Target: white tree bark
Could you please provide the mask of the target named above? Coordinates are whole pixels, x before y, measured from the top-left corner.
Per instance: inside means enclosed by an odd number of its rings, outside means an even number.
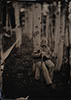
[[[32,25],[33,27],[32,23],[33,19],[32,21],[32,7],[29,7],[28,10],[27,14],[28,12],[28,19],[27,26],[28,24],[27,31],[27,35],[30,40],[32,37]]]
[[[23,32],[25,36],[28,34],[28,12],[27,14],[28,10],[26,8],[25,17],[25,27],[23,31],[25,32]]]
[[[19,15],[20,11],[20,8],[18,3],[15,3],[14,7],[15,9],[15,16],[16,28],[16,41],[20,36],[20,38],[17,44],[16,43],[16,47],[20,47],[22,43],[22,33],[20,25]]]
[[[4,35],[0,34],[0,64],[1,66],[1,61],[3,56],[3,52],[1,51],[3,50],[2,45],[2,36]]]
[[[28,37],[30,40],[32,37],[32,25],[33,27],[32,23],[33,19],[32,21],[32,7],[27,7],[25,14],[25,27],[23,31],[24,35]]]
[[[65,25],[66,26],[65,29],[65,45],[67,48],[69,44],[68,41],[68,32],[69,34],[68,30],[69,22],[67,17],[69,16],[66,16]],[[68,12],[68,8],[67,10],[68,4],[65,9],[66,9],[66,14]]]
[[[59,39],[60,35],[59,37],[60,33],[60,5],[61,7],[60,3],[60,1],[56,9],[56,17],[55,30],[55,47],[54,52],[57,57],[58,47]]]
[[[2,41],[3,34],[0,33],[0,88],[2,88],[2,73],[1,69],[2,65],[1,67],[2,62],[3,61],[1,61],[3,56],[3,52]]]
[[[66,24],[65,35],[65,46],[69,47],[68,46],[68,28]]]
[[[56,27],[56,22],[55,24],[56,18],[53,18],[54,23],[52,23],[52,48],[54,53],[55,51],[55,39]],[[54,8],[53,13],[54,17],[55,16],[57,12],[57,11],[58,10],[54,10],[56,9],[57,9],[57,4],[56,3],[54,0],[53,4],[53,8],[52,8],[53,10]],[[60,8],[58,8],[59,10],[58,9],[59,13]],[[59,14],[60,17],[60,13]]]
[[[40,48],[40,42],[41,28],[41,4],[37,3],[38,4],[34,4],[33,7],[33,40],[34,50]]]
[[[64,39],[65,26],[65,10],[63,10],[63,15],[62,13],[61,22],[60,20],[61,24],[60,35],[58,47],[58,51],[57,55],[58,57],[56,66],[59,71],[60,69],[62,64],[63,58],[63,51]]]
[[[47,24],[43,22],[43,18],[47,16],[47,9],[48,11],[47,5],[49,5],[44,2],[42,9],[42,37],[45,37],[46,35],[46,30],[44,30],[44,28],[46,25]],[[46,19],[45,18],[45,20],[46,20]]]
[[[49,36],[50,40],[50,48],[53,48],[53,39],[54,41],[53,34],[53,16],[52,18],[53,12],[53,4],[51,4],[50,7],[51,7],[50,18],[50,27],[51,25],[50,30],[50,38]]]
[[[49,8],[48,10],[49,5],[47,3],[47,11],[46,22],[46,35],[47,41],[48,43],[49,35]]]
[[[71,1],[69,4],[69,35],[70,37],[69,36],[70,48],[70,66],[71,64]]]
[[[51,32],[51,26],[50,28],[51,24],[51,20],[52,22],[51,16],[51,12],[49,10],[49,28],[48,41],[49,46],[51,49],[52,42],[51,44],[52,39]],[[49,6],[51,9],[52,4],[50,4]]]

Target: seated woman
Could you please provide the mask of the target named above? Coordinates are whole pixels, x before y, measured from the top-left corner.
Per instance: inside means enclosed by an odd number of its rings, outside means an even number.
[[[43,52],[43,60],[49,71],[49,73],[52,81],[53,79],[53,73],[55,68],[55,64],[51,61],[52,56],[56,61],[55,57],[56,58],[54,55],[54,52],[53,54],[48,46],[48,44],[46,38],[42,38],[40,48],[41,48],[41,52]]]
[[[35,73],[35,79],[38,80],[40,79],[40,71],[41,71],[46,82],[47,86],[49,86],[53,88],[55,88],[52,81],[50,74],[46,66],[47,62],[45,61],[49,60],[46,54],[45,53],[45,52],[40,51],[42,50],[36,50],[38,51],[34,51],[32,54],[33,58],[33,70]],[[52,63],[50,62],[52,64],[54,63]],[[49,63],[49,62],[48,62],[48,63]]]

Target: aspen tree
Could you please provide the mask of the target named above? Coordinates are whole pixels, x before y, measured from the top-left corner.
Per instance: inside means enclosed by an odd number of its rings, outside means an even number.
[[[61,25],[60,31],[60,35],[58,47],[58,50],[57,57],[58,55],[57,64],[56,66],[59,71],[60,69],[62,64],[63,58],[63,50],[64,42],[64,38],[65,26],[65,9],[63,9],[60,23],[61,23],[60,27]]]
[[[49,37],[48,39],[49,43],[48,41],[49,44],[50,49],[51,47],[51,43],[52,39],[51,32],[51,19],[52,21],[51,14],[51,10],[52,4],[50,4],[49,7],[50,8],[49,11],[49,32],[48,37]]]
[[[20,47],[20,46],[22,43],[22,34],[21,30],[19,17],[20,15],[20,6],[17,2],[14,4],[15,12],[15,16],[16,28],[16,41],[20,36],[20,38],[17,44],[16,43],[16,47]]]
[[[49,4],[47,4],[47,11],[46,22],[46,34],[47,42],[48,40],[49,36],[48,38],[49,34]]]
[[[47,5],[44,1],[42,8],[42,37],[46,37],[46,22],[47,10]]]
[[[57,57],[58,47],[59,40],[60,30],[60,18],[61,6],[60,2],[59,1],[57,6],[56,4],[56,15],[55,28],[55,47],[54,52]]]
[[[3,56],[3,52],[2,43],[2,39],[3,35],[4,34],[0,33],[0,87],[2,90],[2,73],[1,68],[2,70],[2,66],[1,63],[2,65]]]
[[[54,3],[50,4],[50,10],[51,8],[50,17],[50,35],[49,33],[50,37],[50,46],[53,50],[54,47],[53,46],[54,37],[53,39],[54,36],[53,35],[53,4]]]
[[[65,35],[65,46],[68,47],[68,21],[67,23],[68,19],[66,22],[66,24]]]
[[[41,4],[37,3],[38,4],[34,4],[33,7],[33,42],[34,50],[39,48],[40,46],[40,42],[41,28]]]
[[[68,3],[66,3],[65,10],[66,10],[65,15],[66,15],[65,18],[65,34],[64,35],[65,39],[64,37],[65,41],[64,42],[66,43],[64,43],[67,48],[68,46],[68,23],[69,25],[68,16]]]
[[[55,19],[57,5],[55,1],[53,3],[53,9],[52,7],[53,11],[52,9],[53,14],[53,18],[52,29],[52,45],[53,51],[54,53],[55,47],[54,49],[55,45],[55,28],[56,30],[55,26],[55,22],[56,18]]]
[[[3,57],[3,52],[2,43],[2,39],[3,35],[4,34],[0,33],[0,66],[2,62],[1,61]]]
[[[28,20],[27,25],[28,23],[27,34],[28,38],[31,39],[32,37],[32,25],[33,27],[32,22],[32,7],[31,5],[28,9],[28,13],[27,11],[28,15]]]
[[[69,55],[70,53],[70,66],[71,64],[71,0],[69,3],[69,38],[68,36],[69,40],[70,50]]]
[[[26,9],[25,14],[25,27],[23,31],[25,36],[27,35],[28,31],[28,10],[29,9],[25,8]]]

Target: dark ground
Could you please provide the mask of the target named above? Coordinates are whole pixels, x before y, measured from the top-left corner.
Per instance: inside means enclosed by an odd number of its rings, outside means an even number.
[[[55,71],[54,74],[54,82],[56,85],[56,91],[49,90],[47,86],[46,88],[45,82],[41,82],[43,81],[43,79],[41,75],[41,80],[37,82],[37,80],[36,82],[32,73],[32,59],[31,54],[33,50],[32,45],[32,41],[30,41],[27,37],[23,39],[24,41],[22,45],[20,50],[15,48],[13,50],[9,56],[6,60],[5,62],[5,66],[3,74],[3,91],[5,98],[10,98],[14,99],[18,97],[25,97],[29,95],[32,100],[36,99],[37,100],[39,99],[44,100],[48,100],[46,99],[51,100],[55,99],[58,100],[69,100],[70,98],[70,85],[68,84],[69,78],[68,79],[69,75],[69,68],[67,63],[62,65],[62,67],[60,71],[59,72]]]

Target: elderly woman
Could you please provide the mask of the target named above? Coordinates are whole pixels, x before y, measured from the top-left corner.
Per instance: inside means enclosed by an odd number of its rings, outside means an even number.
[[[51,86],[53,88],[54,87],[53,84],[52,80],[54,67],[54,63],[50,60],[50,50],[51,49],[47,48],[46,43],[44,39],[42,39],[41,46],[39,50],[35,51],[32,53],[33,59],[33,70],[35,73],[35,79],[38,80],[40,79],[40,71],[41,71],[45,80],[47,85]]]
[[[43,60],[49,71],[49,73],[52,80],[53,78],[53,74],[55,67],[54,63],[51,61],[51,58],[54,57],[55,59],[54,52],[53,54],[48,46],[48,44],[46,38],[42,38],[41,43],[41,50],[43,53]]]

